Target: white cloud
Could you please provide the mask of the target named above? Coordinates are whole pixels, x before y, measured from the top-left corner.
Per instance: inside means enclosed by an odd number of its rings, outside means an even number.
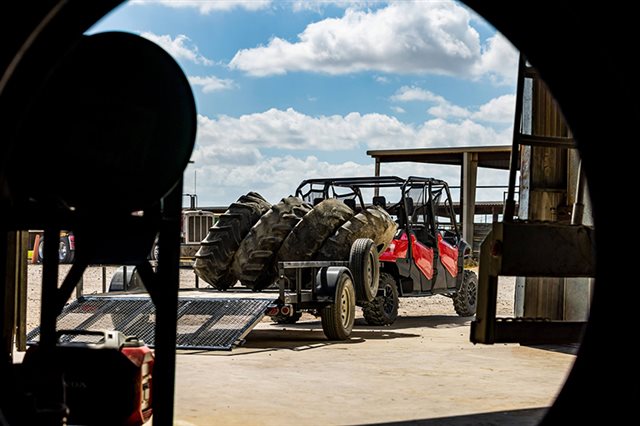
[[[185,176],[191,176],[192,170],[197,170],[197,191],[200,205],[213,206],[227,206],[240,196],[250,191],[256,191],[272,203],[278,202],[281,198],[294,194],[297,187],[303,180],[311,178],[360,176],[372,176],[374,172],[374,160],[364,156],[359,161],[325,161],[313,156],[301,158],[286,155],[260,159],[255,164],[247,165],[228,164],[223,161],[207,164],[197,161],[185,172]],[[403,162],[381,164],[381,174],[405,177],[410,175],[432,177],[445,180],[450,185],[459,185],[460,169],[456,166],[451,166]],[[480,169],[478,177],[478,185],[506,185],[508,178],[508,172]],[[502,190],[478,191],[478,198],[484,200],[502,200]],[[452,190],[454,200],[458,199],[460,191]],[[190,179],[186,179],[185,188],[189,189]]]
[[[514,116],[515,100],[515,96],[511,94],[498,97],[490,100],[473,111],[469,108],[453,104],[443,97],[432,92],[416,86],[404,86],[399,89],[390,98],[391,101],[398,102],[407,102],[418,101],[436,104],[427,109],[427,112],[437,118],[452,118],[465,119],[469,118],[478,121],[496,123],[512,123]]]
[[[488,102],[482,105],[472,116],[473,119],[480,121],[499,123],[512,123],[514,119],[515,107],[515,95],[509,94],[510,95],[505,95],[492,99]]]
[[[426,90],[416,86],[403,86],[397,90],[395,94],[390,97],[391,101],[401,102],[420,101],[424,101],[440,103],[447,102],[442,96],[434,94],[433,92]]]
[[[264,112],[245,115],[236,118],[223,115],[214,120],[203,116],[199,118],[198,136],[201,146],[208,143],[267,148],[275,148],[292,150],[313,149],[325,151],[354,149],[365,144],[378,144],[383,145],[390,140],[412,139],[416,132],[412,125],[400,122],[397,118],[381,114],[362,114],[355,112],[343,116],[339,115],[313,117],[301,113],[291,108],[283,110],[273,108]]]
[[[235,9],[243,9],[253,11],[269,8],[272,4],[272,0],[130,0],[129,4],[138,5],[151,5],[158,4],[173,8],[196,8],[200,13],[205,15],[217,11],[229,11]]]
[[[233,80],[229,79],[222,79],[212,75],[204,77],[200,76],[189,76],[188,79],[191,85],[196,86],[202,87],[202,92],[206,94],[216,92],[216,91],[227,90],[235,88],[236,86]]]
[[[364,153],[368,149],[411,148],[508,144],[511,137],[511,128],[499,131],[469,119],[453,122],[438,118],[426,121],[417,127],[382,114],[357,114],[312,117],[291,109],[283,110],[271,109],[265,112],[246,115],[237,118],[221,116],[214,119],[199,115],[198,120],[198,138],[192,158],[196,162],[189,167],[197,170],[198,190],[201,205],[227,205],[249,190],[257,191],[273,203],[292,193],[302,180],[314,177],[373,175],[373,160],[366,157]],[[460,172],[458,168],[410,163],[384,164],[382,174],[435,176],[447,180],[453,185],[457,184]],[[316,150],[319,155],[293,156],[300,150]],[[343,160],[345,150],[361,153],[356,156],[348,152],[353,161]],[[328,150],[332,150],[337,155],[329,155]]]
[[[197,159],[195,164],[198,171],[198,194],[207,194],[200,204],[227,205],[248,191],[257,191],[273,204],[282,198],[294,194],[295,190],[302,180],[314,177],[373,175],[373,161],[369,164],[359,164],[351,161],[335,163],[320,160],[314,156],[299,158],[286,155],[266,158],[252,165],[234,165],[222,163],[199,165]]]
[[[443,97],[432,92],[415,86],[403,86],[390,98],[392,101],[401,102],[422,101],[437,104],[428,109],[427,112],[432,115],[439,118],[446,118],[450,117],[463,118],[471,117],[471,113],[468,109],[452,104]]]
[[[265,112],[246,115],[236,118],[223,115],[215,119],[199,115],[198,120],[198,136],[194,159],[197,163],[211,164],[217,166],[255,166],[265,160],[260,149],[335,151],[398,148],[508,144],[510,140],[511,129],[500,131],[467,119],[457,123],[438,118],[426,121],[418,126],[401,122],[397,118],[381,114],[367,114],[351,113],[344,116],[337,115],[312,117],[289,108],[285,110],[271,109]]]
[[[215,119],[200,115],[198,119],[198,147],[232,148],[242,155],[242,162],[247,158],[260,159],[252,149],[272,148],[286,150],[300,150],[339,151],[359,149],[393,147],[397,148],[509,144],[511,131],[498,131],[489,126],[485,126],[470,119],[453,122],[440,118],[428,120],[417,126],[403,122],[394,117],[382,114],[362,114],[353,112],[346,115],[320,116],[314,117],[299,112],[291,108],[283,110],[273,108],[264,112],[233,117],[222,115]]]
[[[317,72],[335,75],[365,71],[406,74],[431,74],[452,75],[467,78],[476,78],[487,75],[497,82],[506,82],[506,75],[516,66],[514,50],[500,36],[491,38],[487,46],[482,46],[478,32],[470,25],[472,14],[464,7],[452,1],[408,2],[392,2],[386,7],[375,10],[360,10],[348,7],[342,17],[325,19],[308,25],[295,42],[276,37],[272,38],[267,45],[238,51],[228,65],[233,69],[237,69],[254,76],[264,76],[297,72]]]
[[[401,107],[397,106],[390,106],[391,110],[397,113],[401,113],[400,114],[407,112]]]
[[[412,147],[421,147],[474,146],[497,145],[505,145],[511,143],[511,128],[499,131],[489,126],[485,126],[469,119],[466,119],[460,122],[452,122],[439,118],[425,121],[420,127],[413,142],[405,144],[407,148]],[[378,148],[385,148],[381,146]]]
[[[471,116],[471,112],[466,108],[456,105],[450,103],[446,101],[429,108],[428,108],[427,112],[432,115],[439,118],[447,118],[451,117],[458,118],[466,118]]]
[[[181,34],[173,38],[169,35],[159,35],[149,32],[144,32],[140,35],[150,40],[157,44],[169,53],[174,59],[178,60],[183,59],[194,63],[208,66],[213,64],[214,62],[200,54],[197,46],[191,44],[191,40],[185,35]]]
[[[291,5],[294,12],[305,11],[321,12],[326,6],[335,6],[341,8],[356,8],[361,9],[361,8],[387,4],[389,0],[296,0],[291,2]]]
[[[517,78],[517,67],[519,52],[502,34],[498,33],[487,40],[486,46],[484,46],[480,62],[476,64],[476,68],[474,72],[477,75],[488,75],[491,80],[497,84],[514,84]]]
[[[374,79],[377,82],[382,84],[386,84],[389,83],[389,79],[387,77],[383,76],[375,76]]]

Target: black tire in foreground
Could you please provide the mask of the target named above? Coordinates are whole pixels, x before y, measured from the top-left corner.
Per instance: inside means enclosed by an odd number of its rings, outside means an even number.
[[[472,271],[468,270],[463,270],[463,280],[460,289],[452,296],[455,311],[459,316],[466,317],[475,315],[477,303],[477,293],[478,279],[476,274]]]
[[[334,303],[324,308],[320,311],[321,321],[324,334],[330,340],[345,340],[350,337],[353,327],[355,319],[355,291],[351,277],[345,271],[339,278],[336,287],[336,299]]]
[[[221,290],[225,290],[234,284],[239,279],[230,272],[230,268],[234,255],[241,243],[252,227],[271,206],[262,196],[254,192],[249,192],[238,199],[235,203],[231,204],[215,225],[211,227],[207,236],[202,242],[200,248],[195,256],[194,269],[196,274],[207,283]]]
[[[323,201],[312,208],[300,221],[284,240],[277,254],[277,261],[307,261],[312,260],[327,238],[333,235],[339,227],[340,227],[354,215],[354,211],[341,201],[336,199],[331,198]]]
[[[384,251],[393,238],[397,227],[397,225],[388,213],[384,210],[376,206],[368,208],[352,217],[349,221],[345,222],[332,236],[327,239],[318,252],[315,260],[348,260],[351,248],[354,242],[359,238],[370,238],[374,242],[376,250],[380,253]]]
[[[277,274],[277,269],[274,264],[276,255],[286,237],[298,223],[313,207],[309,204],[304,202],[298,197],[288,196],[272,206],[251,229],[242,242],[234,256],[232,264],[232,273],[239,277],[244,285],[256,291],[264,289],[272,284]]]
[[[395,322],[398,315],[399,300],[397,284],[393,276],[387,273],[380,273],[380,288],[384,291],[384,295],[378,295],[370,302],[363,304],[362,308],[364,318],[369,325],[389,325]]]
[[[362,238],[356,240],[351,248],[349,259],[349,268],[353,275],[353,279],[355,287],[357,304],[361,304],[367,302],[371,302],[377,294],[379,285],[380,273],[380,268],[377,251],[374,242],[369,238]]]

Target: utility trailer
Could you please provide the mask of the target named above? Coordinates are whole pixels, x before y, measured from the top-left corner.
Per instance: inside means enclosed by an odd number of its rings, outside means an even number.
[[[350,250],[349,261],[294,261],[278,262],[278,277],[277,281],[279,296],[276,302],[268,308],[266,314],[279,323],[294,323],[299,319],[303,311],[308,311],[320,316],[324,334],[331,340],[344,340],[349,338],[354,324],[357,297],[366,286],[370,294],[376,294],[379,284],[379,264],[372,240],[363,238],[355,241]]]
[[[279,323],[294,323],[304,311],[313,313],[321,318],[323,331],[329,340],[345,340],[350,336],[354,322],[357,289],[363,286],[377,287],[379,266],[376,252],[368,249],[373,245],[370,239],[359,239],[352,245],[349,261],[295,261],[278,263],[277,288],[271,287],[258,293],[247,288],[234,287],[226,291],[198,289],[181,291],[178,302],[176,349],[229,350],[241,344],[248,333],[267,315]],[[107,329],[119,330],[126,335],[135,335],[151,347],[155,347],[155,307],[150,297],[144,292],[140,281],[132,280],[128,291],[113,291],[103,294],[82,296],[64,307],[57,320],[58,327],[62,329],[99,331]],[[29,345],[38,344],[40,337],[40,327],[29,331],[26,339]],[[131,275],[135,274],[135,268],[131,267]]]

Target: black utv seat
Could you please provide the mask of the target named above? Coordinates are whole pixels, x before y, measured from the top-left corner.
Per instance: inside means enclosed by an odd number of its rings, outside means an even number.
[[[350,208],[355,211],[356,209],[356,203],[355,199],[344,199],[343,201],[345,205],[346,205]]]
[[[386,209],[386,198],[383,196],[374,196],[372,202],[373,205],[376,206],[383,207],[381,208]]]

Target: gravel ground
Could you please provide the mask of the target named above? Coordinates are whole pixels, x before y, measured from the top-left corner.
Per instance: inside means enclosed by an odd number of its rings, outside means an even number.
[[[432,297],[409,297],[400,299],[399,316],[407,316],[450,315],[456,315],[451,299],[443,296],[434,296]],[[42,265],[33,264],[28,266],[28,285],[27,332],[39,325],[40,307],[40,291],[42,275]],[[497,310],[499,316],[513,316],[515,277],[502,277],[499,283],[498,303]],[[83,277],[83,294],[90,294],[103,293],[103,266],[96,266],[87,268]],[[194,288],[196,281],[194,272],[188,268],[181,268],[180,273],[180,288]],[[107,289],[111,279],[117,268],[116,266],[104,266],[106,278],[105,285]],[[71,265],[60,265],[60,274],[59,283],[61,283]],[[207,287],[206,283],[200,281],[201,287]],[[74,293],[70,302],[76,298]],[[310,315],[305,314],[305,317],[314,318]],[[262,321],[271,321],[268,317]],[[361,315],[358,308],[358,317]]]

